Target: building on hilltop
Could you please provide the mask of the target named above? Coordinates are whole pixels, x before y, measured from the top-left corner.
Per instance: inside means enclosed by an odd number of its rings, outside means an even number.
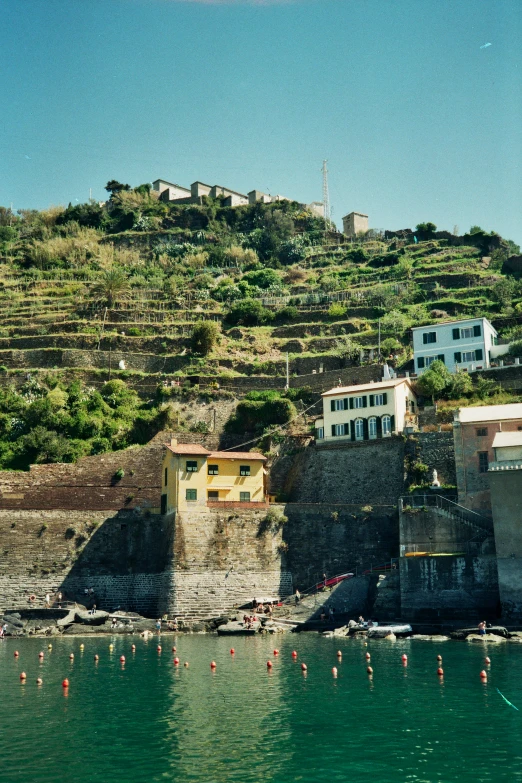
[[[422,374],[436,360],[441,360],[451,373],[460,370],[473,371],[489,368],[491,359],[508,351],[508,346],[496,346],[497,332],[488,319],[482,317],[434,324],[427,326],[413,328],[414,365],[417,374]]]
[[[517,617],[519,621],[522,616],[522,442],[522,431],[517,430],[509,432],[502,431],[496,433],[493,440],[494,461],[489,465],[488,476],[491,495],[491,504],[496,550],[500,598],[503,616]]]
[[[162,200],[170,202],[171,201],[179,201],[183,199],[191,199],[191,190],[177,184],[159,179],[152,183],[152,190],[157,193]]]
[[[212,507],[224,502],[236,504],[241,507],[249,507],[258,508],[267,504],[265,457],[258,452],[211,451],[198,444],[179,444],[173,438],[166,449],[163,464],[161,510],[163,514],[186,512],[197,507],[207,506]]]
[[[373,440],[401,433],[407,428],[417,426],[417,401],[409,378],[384,380],[380,382],[334,388],[322,394],[323,404],[323,416],[315,422],[317,443]]]
[[[368,230],[368,215],[357,212],[352,212],[343,217],[343,233],[350,237],[355,237],[361,233],[366,233]]]
[[[491,516],[490,476],[489,465],[496,461],[495,448],[508,448],[508,437],[500,438],[494,443],[499,434],[506,436],[522,433],[522,403],[513,403],[509,404],[460,408],[455,414],[453,428],[458,497],[458,503],[468,508]]]

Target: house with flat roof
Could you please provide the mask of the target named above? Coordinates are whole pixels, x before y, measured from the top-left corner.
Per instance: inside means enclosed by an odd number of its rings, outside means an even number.
[[[460,370],[472,371],[490,367],[492,349],[496,345],[497,332],[487,318],[474,318],[413,328],[413,344],[415,373],[422,374],[436,360],[441,360],[451,373]]]
[[[366,233],[368,230],[368,215],[357,212],[352,212],[342,218],[343,222],[343,233],[349,237],[354,237],[361,233]]]
[[[510,437],[517,439],[522,432],[522,403],[511,403],[504,405],[495,405],[460,408],[454,415],[453,429],[458,498],[458,503],[487,516],[491,516],[490,478],[489,468],[491,464],[497,461],[495,449],[509,448]]]
[[[247,508],[258,508],[267,503],[265,456],[256,452],[211,451],[199,444],[178,444],[174,438],[166,447],[162,468],[162,481],[161,514],[169,514],[188,511],[203,507],[218,507],[224,503]]]
[[[166,201],[174,201],[191,197],[191,190],[180,185],[159,179],[157,179],[152,184],[152,190],[158,193],[161,200]]]
[[[417,401],[409,378],[386,380],[379,382],[334,388],[322,394],[323,406],[323,416],[315,421],[316,441],[318,445],[322,443],[374,440],[402,433],[406,427],[416,428],[417,422]]]

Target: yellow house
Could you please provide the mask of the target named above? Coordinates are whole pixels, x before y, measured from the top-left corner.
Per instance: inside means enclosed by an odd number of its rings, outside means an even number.
[[[223,502],[252,507],[267,503],[265,475],[266,456],[255,452],[210,451],[198,444],[178,444],[174,438],[167,447],[163,462],[161,508],[161,513],[166,514],[189,511],[198,507],[207,506],[214,507]]]

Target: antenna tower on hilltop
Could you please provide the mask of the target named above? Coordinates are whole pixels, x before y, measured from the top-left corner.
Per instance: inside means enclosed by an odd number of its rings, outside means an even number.
[[[324,210],[325,230],[329,230],[329,225],[331,221],[331,211],[329,194],[327,160],[323,160],[322,172],[323,174],[323,206]]]

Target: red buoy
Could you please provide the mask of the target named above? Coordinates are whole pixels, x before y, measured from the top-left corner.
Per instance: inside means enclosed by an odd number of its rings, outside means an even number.
[[[120,656],[120,661],[121,663],[125,663],[125,656],[123,655]]]
[[[215,661],[213,661],[210,663],[210,667],[212,670],[216,669],[216,665]]]
[[[487,672],[484,670],[483,669],[480,673],[480,678],[483,680],[487,680]]]
[[[176,646],[173,646],[172,648],[172,652],[176,652],[177,650]]]
[[[99,659],[99,655],[97,654],[94,655],[94,660],[97,662]]]
[[[365,658],[368,660],[370,660],[371,656],[369,652],[368,651],[365,655]]]
[[[292,658],[296,659],[298,656],[297,651],[293,650],[291,654]]]
[[[161,653],[162,649],[161,645],[158,645],[157,648],[157,652],[160,653]]]
[[[235,654],[235,649],[233,648],[230,649],[230,654],[233,655]]]
[[[441,655],[437,655],[437,661],[442,661],[442,657]]]
[[[37,678],[36,683],[37,685],[41,686],[43,684],[43,680],[41,678]]]
[[[175,657],[173,661],[174,665],[177,666],[178,666],[180,662],[179,658]]]
[[[485,659],[485,663],[488,665],[492,664],[491,663],[491,661],[489,657],[486,657]]]
[[[367,673],[369,674],[373,674],[373,668],[370,666],[368,666],[367,669]]]
[[[69,681],[67,678],[62,681],[62,685],[64,688],[68,688],[69,686]]]
[[[134,644],[132,644],[131,649],[132,652],[135,652],[136,650],[136,645]]]
[[[337,652],[337,657],[340,658],[342,657],[342,653],[339,649]]]
[[[443,676],[444,673],[442,668],[440,666],[437,670],[437,675],[439,676]]]
[[[21,681],[25,681],[26,679],[26,674],[25,672],[21,672],[20,675],[20,679]]]
[[[279,655],[279,651],[278,649],[274,649],[273,652],[274,656],[278,657],[277,656]]]
[[[14,652],[14,656],[15,658],[19,657],[19,652],[17,651]]]
[[[307,671],[307,665],[305,663],[301,663],[301,670],[304,671],[302,672]]]
[[[273,665],[271,661],[269,659],[267,662],[267,668],[270,669],[271,669]]]
[[[38,657],[41,659],[45,658],[44,657],[44,653],[41,651],[40,653],[39,651]]]
[[[338,674],[338,671],[336,667],[333,667],[332,670],[333,677],[336,678]]]
[[[404,653],[401,657],[401,659],[403,662],[407,662],[408,658],[409,657],[405,654]]]
[[[71,652],[69,656],[69,657],[71,660],[74,659],[74,653]]]

